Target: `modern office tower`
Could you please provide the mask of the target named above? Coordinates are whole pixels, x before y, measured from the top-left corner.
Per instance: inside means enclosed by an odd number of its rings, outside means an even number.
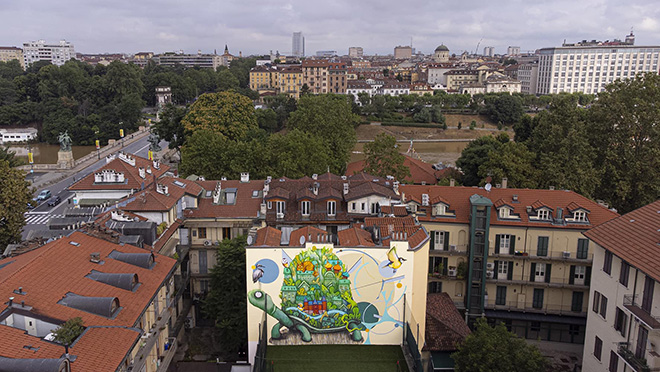
[[[303,32],[295,32],[293,33],[292,42],[292,55],[298,57],[304,57],[305,55],[305,39],[302,33]]]

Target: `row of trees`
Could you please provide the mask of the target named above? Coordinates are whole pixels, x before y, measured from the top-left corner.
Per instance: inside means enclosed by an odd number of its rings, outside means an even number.
[[[92,145],[97,138],[104,143],[109,139],[117,137],[121,128],[129,132],[136,129],[140,122],[142,109],[147,105],[155,105],[155,87],[160,85],[171,86],[174,102],[181,104],[189,103],[202,93],[231,90],[238,91],[254,99],[259,97],[249,89],[249,69],[255,65],[255,59],[248,58],[233,60],[231,68],[221,67],[216,71],[209,69],[159,66],[151,61],[143,70],[136,65],[113,62],[107,66],[99,65],[93,66],[72,59],[60,67],[44,62],[36,62],[24,72],[18,61],[0,62],[0,126],[15,125],[36,125],[41,127],[41,140],[50,143],[57,143],[57,137],[60,132],[68,131],[74,143],[81,145]]]
[[[155,126],[155,132],[162,138],[170,142],[170,146],[181,150],[180,172],[184,175],[196,174],[211,179],[218,179],[222,177],[237,178],[241,172],[249,171],[253,176],[259,178],[284,176],[295,178],[328,171],[342,173],[350,157],[350,153],[356,141],[355,129],[360,119],[353,113],[347,96],[341,95],[303,96],[291,112],[286,99],[281,100],[286,131],[272,134],[264,128],[263,110],[254,110],[251,99],[236,92],[222,92],[202,95],[190,108],[167,107],[163,115],[163,120]],[[278,115],[278,107],[273,106],[272,112]],[[277,124],[280,117],[274,119]]]
[[[625,213],[654,201],[660,196],[660,128],[657,124],[657,118],[660,113],[660,77],[656,74],[641,74],[635,79],[616,82],[608,86],[588,108],[582,108],[576,96],[564,95],[554,99],[549,109],[533,117],[526,116],[514,126],[515,134],[515,143],[504,134],[497,137],[482,137],[471,143],[465,148],[456,164],[464,171],[463,184],[470,186],[483,184],[486,177],[491,176],[496,183],[506,176],[510,186],[528,188],[547,188],[551,186],[561,189],[570,189],[588,197],[604,200],[621,212]]]

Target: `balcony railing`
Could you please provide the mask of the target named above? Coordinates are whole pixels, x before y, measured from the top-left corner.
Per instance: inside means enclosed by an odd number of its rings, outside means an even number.
[[[538,307],[533,306],[533,303],[527,302],[523,303],[516,301],[505,301],[501,304],[496,304],[496,300],[489,297],[489,299],[485,303],[485,308],[495,310],[500,310],[524,312],[530,312],[548,314],[584,317],[586,317],[587,314],[583,307],[578,311],[572,311],[572,305],[570,304],[565,305],[557,304],[549,304],[545,302]]]
[[[631,294],[629,295],[624,295],[624,300],[623,304],[626,309],[630,311],[633,315],[644,323],[652,330],[660,330],[660,317],[654,316],[647,311],[641,307],[642,300],[642,296],[638,294]]]
[[[436,254],[437,255],[442,255],[446,254],[451,255],[467,255],[467,248],[464,244],[463,246],[450,245],[447,250],[444,250],[443,247],[437,247],[428,251],[432,255]]]
[[[489,253],[489,258],[510,258],[512,257],[518,259],[530,259],[542,261],[561,261],[575,263],[591,263],[593,259],[593,254],[589,254],[584,258],[577,258],[575,252],[562,252],[554,251],[550,252],[545,256],[537,256],[535,251],[533,255],[528,252],[517,252],[514,254],[509,254],[508,251],[497,254],[492,249]]]
[[[514,284],[529,285],[538,287],[561,288],[567,288],[588,290],[589,286],[583,283],[575,282],[571,283],[569,278],[562,276],[552,276],[549,283],[542,279],[531,281],[530,282],[528,274],[524,280],[515,279],[511,280],[505,279],[499,279],[494,275],[498,274],[494,272],[493,274],[495,277],[491,278],[487,276],[487,282],[494,284]],[[486,274],[488,275],[489,269]]]
[[[163,372],[167,371],[171,362],[173,358],[176,353],[177,347],[177,340],[173,337],[169,337],[166,346],[165,344],[166,349],[164,354],[159,358],[159,364],[157,372]]]
[[[160,334],[165,328],[167,326],[170,319],[172,310],[170,307],[165,307],[161,313],[156,323],[153,324],[151,329],[145,332],[140,341],[141,346],[133,359],[133,362],[130,370],[135,371],[141,371],[145,364]]]
[[[651,368],[649,367],[645,358],[638,358],[635,354],[630,348],[630,344],[627,342],[618,343],[618,348],[617,350],[620,357],[624,360],[627,365],[637,372],[653,372],[660,371],[660,368]]]

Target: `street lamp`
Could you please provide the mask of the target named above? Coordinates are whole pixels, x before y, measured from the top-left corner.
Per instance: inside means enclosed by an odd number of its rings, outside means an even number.
[[[97,159],[100,160],[100,142],[98,138],[99,132],[97,129],[95,132],[96,138],[97,136],[95,143],[97,151]]]

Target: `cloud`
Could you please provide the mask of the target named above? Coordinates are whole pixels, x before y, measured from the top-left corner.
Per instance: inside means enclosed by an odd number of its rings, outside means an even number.
[[[391,0],[337,0],[326,2],[315,0],[286,0],[282,2],[266,2],[254,0],[196,0],[116,0],[111,3],[100,0],[65,0],[64,4],[45,0],[0,1],[3,11],[3,25],[0,29],[0,44],[18,45],[31,40],[43,39],[53,42],[63,38],[73,43],[77,51],[85,53],[153,51],[157,53],[182,49],[188,52],[221,50],[226,42],[233,54],[243,50],[243,55],[268,53],[272,49],[288,54],[291,47],[291,36],[294,31],[301,31],[305,34],[307,54],[312,54],[317,50],[335,50],[346,54],[349,46],[362,46],[367,54],[392,54],[394,46],[409,44],[411,39],[415,48],[429,54],[442,42],[453,52],[473,51],[481,38],[480,50],[485,46],[494,46],[497,53],[503,53],[509,45],[519,46],[525,51],[560,45],[563,40],[604,39],[623,38],[634,27],[639,45],[656,45],[660,39],[660,10],[652,0],[634,0],[625,2],[610,0],[540,0],[532,2],[521,0],[501,2],[474,0],[467,3],[463,0],[410,0],[404,3]]]

